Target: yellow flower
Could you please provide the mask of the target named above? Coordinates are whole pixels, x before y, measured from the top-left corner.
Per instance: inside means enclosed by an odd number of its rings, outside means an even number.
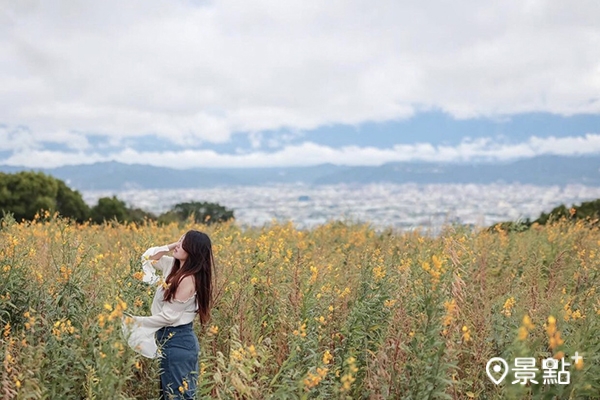
[[[257,357],[257,352],[254,345],[250,345],[248,348],[248,351],[253,358]]]
[[[573,321],[574,320],[585,318],[585,315],[582,314],[580,310],[575,310],[572,314]]]
[[[548,324],[546,330],[548,336],[549,344],[550,349],[554,350],[556,348],[562,345],[564,342],[559,331],[557,331],[556,324],[556,319],[552,316],[548,316]]]
[[[307,376],[303,381],[304,385],[309,389],[314,387],[318,385],[326,375],[329,369],[325,368],[317,368],[316,371],[317,373],[315,374],[311,372],[308,372]]]
[[[465,341],[466,342],[470,341],[471,339],[469,328],[465,325],[462,328],[463,334],[463,338]]]
[[[137,280],[142,280],[144,274],[142,274],[144,273],[140,271],[133,273],[133,278]]]
[[[323,363],[325,364],[329,364],[333,358],[333,357],[329,351],[330,350],[326,350],[324,354],[323,355]]]
[[[345,391],[349,391],[353,382],[357,379],[353,377],[352,374],[346,374],[341,378],[342,386],[342,390]]]
[[[245,358],[244,357],[245,352],[243,348],[240,348],[236,350],[232,350],[232,351],[230,354],[230,358],[236,361],[241,361]]]
[[[501,313],[506,316],[511,316],[512,314],[512,310],[516,302],[514,298],[515,297],[509,297],[505,302],[502,310]]]
[[[303,323],[300,327],[299,329],[293,331],[293,334],[296,336],[306,337],[306,323]]]
[[[310,284],[314,284],[316,281],[318,277],[319,272],[317,268],[314,266],[310,266],[311,276],[309,280]]]
[[[522,326],[519,329],[518,338],[520,341],[524,341],[527,337],[528,336],[528,332],[526,328]]]
[[[455,299],[451,299],[450,301],[445,301],[444,303],[444,307],[446,311],[446,315],[444,316],[443,323],[444,326],[449,326],[452,322],[453,316],[455,312],[456,308],[456,303]]]
[[[378,266],[373,268],[373,272],[374,280],[377,282],[384,278],[385,278],[386,274],[384,267],[380,266]]]
[[[530,331],[535,327],[532,323],[530,317],[527,315],[526,314],[523,318],[523,326]]]
[[[434,266],[435,269],[440,270],[442,269],[442,266],[443,260],[435,255],[433,255],[432,258],[432,262]]]
[[[212,325],[208,330],[209,334],[216,335],[218,333],[219,329],[219,327],[215,325]]]

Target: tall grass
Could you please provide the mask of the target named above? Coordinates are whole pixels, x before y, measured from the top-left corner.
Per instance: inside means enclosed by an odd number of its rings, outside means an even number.
[[[599,260],[600,231],[584,224],[564,221],[518,233],[479,231],[450,226],[437,237],[413,233],[378,232],[366,225],[333,222],[305,232],[288,224],[275,224],[259,229],[241,229],[233,223],[212,226],[144,225],[78,225],[47,214],[31,222],[18,223],[6,216],[0,229],[0,397],[7,399],[146,399],[158,398],[158,364],[129,350],[119,330],[123,312],[148,316],[154,289],[141,282],[139,257],[147,247],[172,242],[189,228],[201,228],[212,237],[217,265],[216,302],[209,326],[195,325],[201,344],[199,398],[244,399],[266,398],[283,399],[333,398],[338,399],[462,399],[466,398],[505,399],[595,398],[600,392],[600,333]],[[563,358],[570,363],[570,385],[543,385],[540,370],[537,384],[512,384],[513,374],[499,385],[492,383],[484,371],[488,359],[498,356],[512,363],[515,357],[535,357],[538,369],[545,357]],[[570,358],[576,351],[585,358],[577,365]]]

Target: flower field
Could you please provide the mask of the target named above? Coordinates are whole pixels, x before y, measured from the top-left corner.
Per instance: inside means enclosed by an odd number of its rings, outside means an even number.
[[[205,226],[185,225],[76,225],[50,214],[20,224],[6,217],[0,229],[0,397],[6,399],[151,399],[158,397],[158,362],[138,356],[127,345],[121,333],[122,314],[148,315],[154,288],[142,282],[140,256],[150,246],[172,243],[190,228],[203,230],[211,236],[217,267],[212,321],[205,327],[195,324],[201,347],[198,398],[243,399],[399,399],[506,399],[599,398],[600,389],[600,253],[600,231],[582,222],[561,221],[522,232],[474,231],[460,227],[448,227],[439,235],[378,231],[368,226],[333,222],[304,232],[288,224],[275,224],[259,229],[242,229],[233,223]],[[512,368],[516,358],[534,358],[537,369],[534,380],[521,385],[514,370],[498,386],[486,375],[486,364],[492,357],[503,357]],[[552,358],[568,362],[569,384],[544,383],[542,360]],[[584,358],[571,359],[576,353]]]

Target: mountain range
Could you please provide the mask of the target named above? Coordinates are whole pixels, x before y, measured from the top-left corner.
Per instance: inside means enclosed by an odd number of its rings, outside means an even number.
[[[600,186],[600,156],[569,157],[565,156],[539,156],[510,162],[446,163],[412,162],[387,163],[380,166],[342,166],[327,164],[305,167],[235,168],[206,168],[178,169],[145,165],[110,162],[40,169],[0,165],[0,172],[11,173],[26,170],[41,171],[64,181],[72,188],[83,191],[104,190],[197,188],[240,185],[261,185],[279,183],[302,183],[312,185],[347,183],[367,184],[380,182],[429,184],[434,183],[515,183],[539,185],[556,185],[579,184],[590,186]]]

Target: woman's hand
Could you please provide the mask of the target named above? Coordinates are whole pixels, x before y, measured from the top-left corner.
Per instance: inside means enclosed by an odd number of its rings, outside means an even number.
[[[154,260],[158,260],[168,253],[167,251],[161,251],[159,252],[158,252],[152,256],[149,257],[149,259]],[[171,243],[165,246],[169,247],[168,248],[168,251],[173,251],[178,244],[180,244],[181,240],[181,238],[179,241]]]

